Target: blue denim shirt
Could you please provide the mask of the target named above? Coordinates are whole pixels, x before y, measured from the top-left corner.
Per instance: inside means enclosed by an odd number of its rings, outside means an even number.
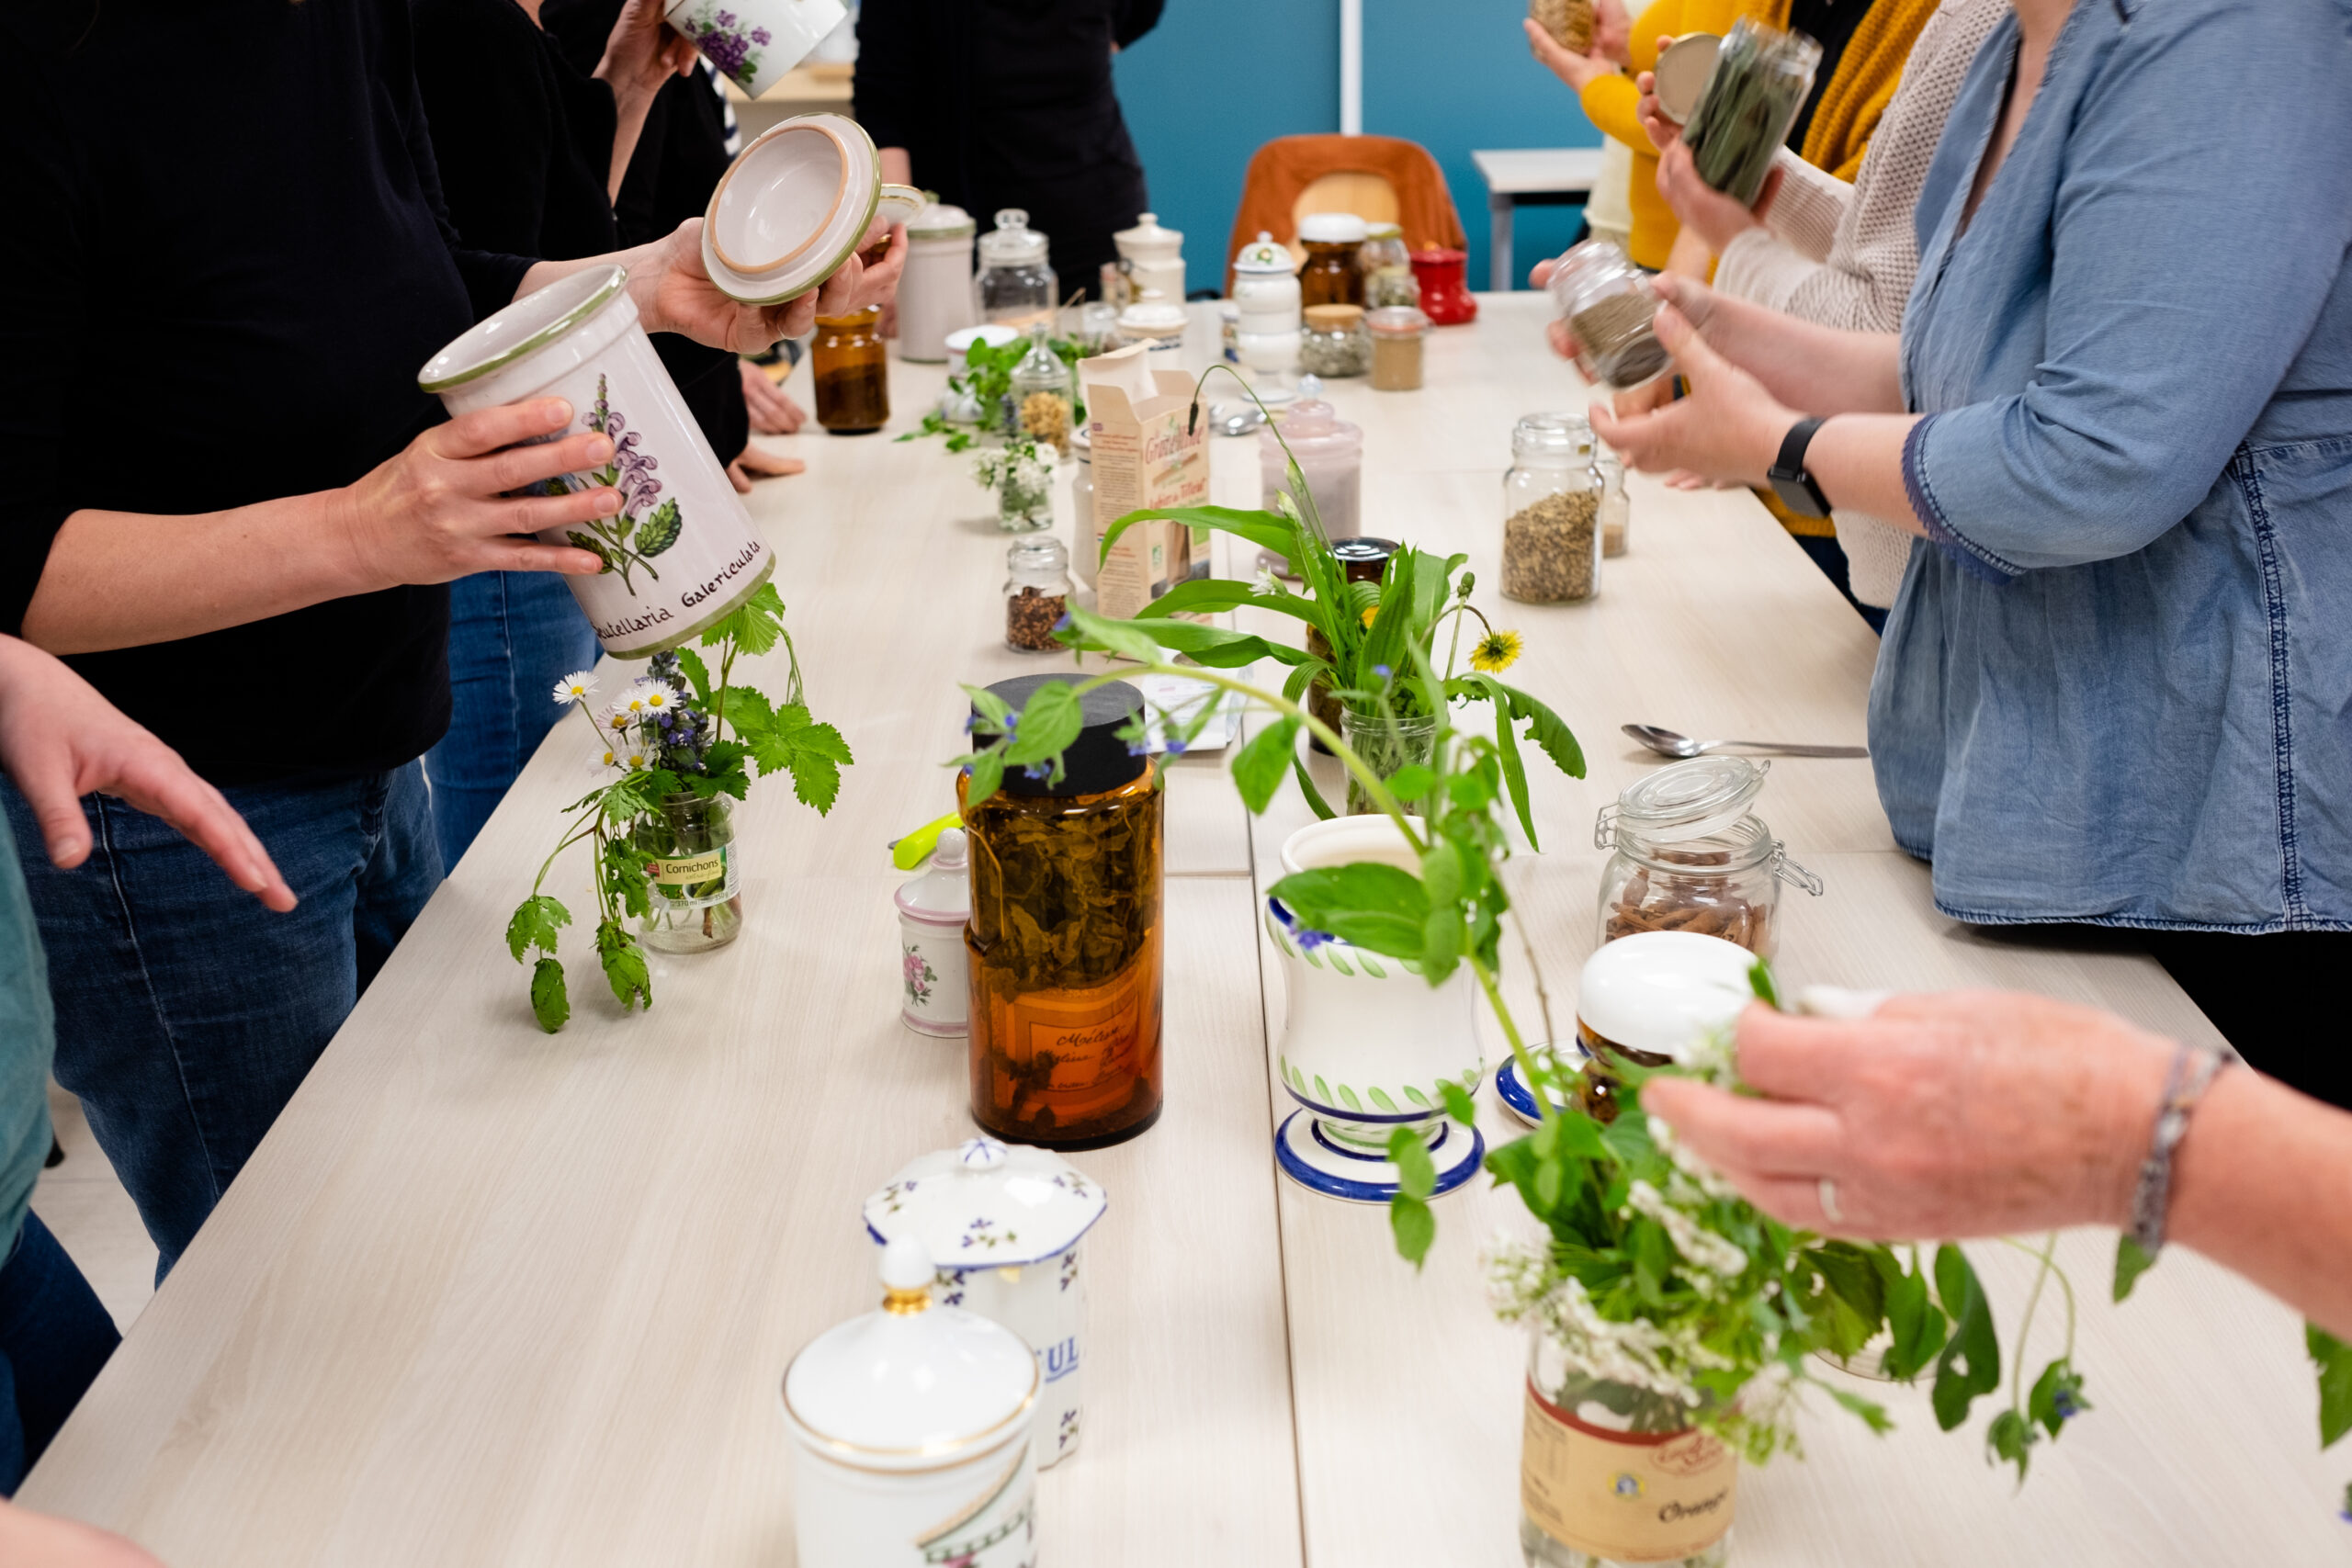
[[[1937,905],[1954,919],[2224,930],[2352,929],[2352,0],[2076,0],[2019,135],[1963,233],[1961,215],[2014,72],[2018,22],[2007,17],[1981,51],[1946,126],[1917,210],[1922,260],[1901,336],[1904,392],[1920,420],[1905,450],[1905,477],[1932,542],[1917,547],[1889,620],[1871,697],[1870,726],[1880,794],[1899,843],[1932,863]]]

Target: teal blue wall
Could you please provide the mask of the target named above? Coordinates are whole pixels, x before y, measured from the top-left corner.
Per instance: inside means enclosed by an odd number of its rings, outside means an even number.
[[[1190,288],[1217,288],[1247,160],[1261,143],[1276,136],[1339,129],[1338,0],[1169,0],[1160,26],[1119,57],[1115,70],[1123,107],[1146,168],[1153,207],[1163,223],[1184,231]],[[1485,191],[1468,154],[1473,147],[1589,146],[1600,140],[1566,88],[1531,58],[1519,25],[1525,0],[1364,0],[1364,130],[1422,142],[1440,162],[1470,241],[1472,286],[1484,288],[1487,271]],[[1514,275],[1522,284],[1528,265],[1566,246],[1580,220],[1574,209],[1530,209],[1519,213]]]

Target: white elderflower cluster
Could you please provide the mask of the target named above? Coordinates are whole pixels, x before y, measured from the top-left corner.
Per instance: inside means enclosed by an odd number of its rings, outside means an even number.
[[[1743,1274],[1748,1261],[1747,1253],[1729,1240],[1708,1230],[1690,1213],[1678,1206],[1648,1182],[1637,1179],[1630,1183],[1626,1209],[1660,1224],[1687,1265],[1722,1280]],[[1691,1184],[1688,1195],[1703,1203],[1705,1196]]]
[[[1490,1303],[1502,1321],[1530,1324],[1557,1345],[1568,1361],[1593,1378],[1649,1392],[1693,1408],[1704,1398],[1690,1378],[1696,1371],[1726,1369],[1733,1363],[1703,1344],[1695,1324],[1668,1327],[1642,1318],[1621,1322],[1604,1318],[1577,1279],[1555,1275],[1542,1247],[1498,1238],[1485,1253]]]

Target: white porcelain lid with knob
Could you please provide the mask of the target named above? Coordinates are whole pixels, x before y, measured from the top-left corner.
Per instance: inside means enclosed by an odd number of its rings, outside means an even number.
[[[941,831],[925,872],[902,885],[894,894],[894,903],[901,914],[929,925],[961,926],[969,915],[968,847],[966,831],[953,827]]]
[[[784,1378],[783,1398],[787,1416],[801,1440],[848,1465],[886,1470],[920,1468],[1011,1438],[1034,1404],[1040,1376],[1036,1356],[1015,1333],[980,1315],[932,1303],[930,1288],[935,1275],[930,1253],[910,1235],[883,1249],[879,1269],[885,1291],[881,1310],[844,1322],[810,1341],[794,1359]]]
[[[933,1152],[910,1163],[865,1204],[864,1218],[873,1237],[887,1244],[910,1236],[921,1239],[940,1268],[1016,1267],[1052,1258],[1076,1243],[1104,1212],[1108,1200],[1102,1189],[1052,1151],[977,1136],[952,1149]]]
[[[1135,227],[1115,232],[1112,237],[1120,254],[1133,261],[1175,261],[1180,255],[1182,232],[1160,226],[1154,213],[1145,212],[1139,215]]]
[[[1754,998],[1748,974],[1758,961],[1754,953],[1724,939],[1679,931],[1636,933],[1604,943],[1591,954],[1582,971],[1576,1005],[1577,1018],[1594,1033],[1620,1047],[1680,1060],[1709,1032],[1730,1024]]]
[[[1340,212],[1307,214],[1299,220],[1298,236],[1302,243],[1360,243],[1367,237],[1368,226],[1363,219],[1354,214]]]
[[[1296,271],[1296,262],[1287,248],[1273,240],[1270,232],[1261,231],[1255,241],[1243,246],[1235,257],[1234,268],[1237,273],[1288,275]]]

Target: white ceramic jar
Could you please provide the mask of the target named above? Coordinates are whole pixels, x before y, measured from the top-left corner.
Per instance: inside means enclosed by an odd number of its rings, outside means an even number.
[[[1232,298],[1240,310],[1238,330],[1246,333],[1276,334],[1299,331],[1301,293],[1293,256],[1268,233],[1261,231],[1257,240],[1243,247],[1235,257]]]
[[[914,1032],[941,1036],[962,1036],[967,1032],[968,978],[963,932],[970,909],[967,836],[961,829],[945,829],[940,834],[927,871],[900,886],[893,897],[900,927],[902,1021]]]
[[[756,98],[766,93],[842,25],[848,14],[839,0],[673,0],[666,8],[666,20],[709,61],[720,75],[734,83],[747,96]]]
[[[1108,1205],[1102,1190],[1051,1151],[980,1137],[913,1161],[865,1202],[864,1215],[870,1235],[890,1247],[910,1237],[922,1242],[936,1265],[935,1298],[941,1305],[979,1313],[1018,1334],[1035,1352],[1040,1386],[1036,1443],[1038,1467],[1048,1467],[1076,1450],[1080,1435],[1085,1292],[1079,1243]]]
[[[935,363],[947,359],[946,334],[974,324],[978,319],[972,256],[976,223],[969,214],[956,206],[933,203],[908,223],[909,254],[897,295],[899,355],[910,362]]]
[[[643,658],[687,642],[729,614],[770,576],[775,562],[650,342],[618,266],[584,268],[509,305],[446,346],[418,374],[422,389],[440,397],[452,416],[530,397],[562,396],[574,409],[571,431],[595,430],[613,438],[616,454],[605,468],[549,482],[575,491],[610,484],[624,497],[620,515],[537,535],[543,543],[587,547],[607,563],[600,574],[566,578],[605,648],[620,658]]]
[[[1484,1073],[1470,973],[1462,967],[1439,987],[1430,987],[1419,964],[1375,953],[1302,926],[1278,898],[1267,898],[1264,927],[1283,962],[1286,1018],[1276,1065],[1284,1087],[1301,1107],[1283,1122],[1276,1138],[1276,1159],[1285,1173],[1314,1191],[1349,1200],[1383,1203],[1396,1193],[1398,1177],[1385,1152],[1394,1130],[1407,1126],[1421,1134],[1438,1170],[1436,1191],[1442,1193],[1470,1179],[1484,1158],[1483,1138],[1447,1118],[1441,1085],[1448,1082],[1474,1093]],[[1385,816],[1351,816],[1312,823],[1289,836],[1280,852],[1285,874],[1369,861],[1418,874],[1418,862],[1397,824]]]
[[[1155,293],[1166,300],[1182,302],[1185,296],[1185,269],[1181,254],[1182,232],[1162,227],[1152,212],[1140,213],[1135,227],[1115,232],[1112,238],[1125,265],[1132,298],[1140,299]]]
[[[1035,1562],[1035,1457],[1032,1436],[1039,1377],[1035,1359],[1017,1336],[987,1317],[933,1303],[931,1258],[920,1242],[905,1237],[882,1253],[882,1310],[842,1324],[805,1346],[785,1373],[782,1403],[796,1449],[794,1511],[798,1568],[1034,1568]]]

